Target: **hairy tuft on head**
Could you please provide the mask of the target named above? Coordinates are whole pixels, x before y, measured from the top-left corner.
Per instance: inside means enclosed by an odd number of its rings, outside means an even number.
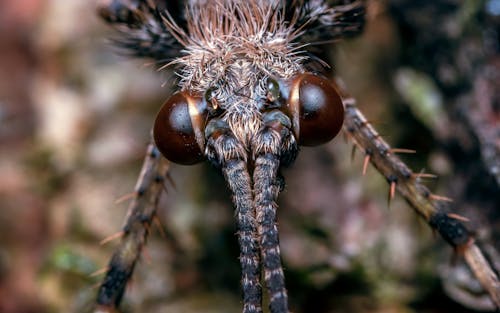
[[[166,19],[172,33],[184,47],[182,56],[176,59],[173,63],[180,66],[181,88],[201,92],[215,85],[224,85],[223,81],[238,79],[240,86],[250,84],[265,77],[251,77],[253,73],[261,73],[266,76],[287,78],[302,70],[302,64],[307,57],[300,52],[300,47],[294,41],[298,34],[294,26],[285,21],[285,12],[280,1],[241,1],[220,0],[216,1],[195,1],[190,3],[186,12],[188,22],[185,29],[176,25],[172,18]],[[249,73],[248,77],[241,77],[242,72]]]

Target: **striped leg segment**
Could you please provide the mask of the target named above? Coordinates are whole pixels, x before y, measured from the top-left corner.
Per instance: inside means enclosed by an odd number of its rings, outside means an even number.
[[[247,313],[262,312],[262,293],[260,283],[260,264],[258,244],[256,238],[255,216],[252,205],[252,192],[250,182],[250,177],[246,168],[246,163],[241,160],[230,160],[223,168],[224,175],[233,194],[233,201],[235,205],[238,227],[238,237],[240,248],[240,261],[242,272],[242,283],[244,306],[243,312]]]
[[[287,291],[285,285],[285,280],[281,262],[277,223],[277,206],[276,202],[280,189],[278,181],[278,173],[281,160],[293,160],[298,150],[294,140],[289,131],[288,118],[281,113],[267,121],[266,125],[256,138],[253,150],[255,162],[254,174],[253,172],[256,217],[258,226],[257,228],[260,241],[262,264],[266,286],[268,290],[270,301],[269,308],[272,313],[284,313],[289,312]]]
[[[207,142],[207,153],[209,160],[217,166],[221,168],[233,196],[233,202],[235,206],[238,226],[238,237],[240,248],[240,261],[242,273],[242,285],[244,304],[243,313],[262,313],[262,294],[260,282],[260,264],[259,249],[256,235],[255,212],[253,206],[253,198],[251,184],[251,179],[247,167],[247,153],[238,141],[231,133],[227,125],[221,121],[216,121],[216,130],[212,133]]]
[[[169,162],[161,156],[154,144],[149,144],[148,151],[135,190],[135,196],[129,207],[129,212],[125,224],[121,233],[121,243],[113,255],[108,267],[105,277],[98,291],[97,300],[98,312],[112,312],[120,303],[135,266],[140,257],[142,248],[146,241],[150,226],[155,216],[158,201],[163,189],[164,178],[168,170]]]
[[[277,172],[279,165],[279,160],[277,156],[269,153],[257,157],[254,172],[255,203],[257,215],[258,233],[260,238],[262,262],[266,286],[269,292],[270,300],[269,308],[271,312],[276,313],[288,312],[288,298],[285,283],[284,275],[281,263],[276,213],[277,209],[276,201],[279,192],[279,188],[275,183]]]

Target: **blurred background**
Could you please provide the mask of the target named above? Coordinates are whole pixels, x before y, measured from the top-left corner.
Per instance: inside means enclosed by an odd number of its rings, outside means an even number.
[[[155,114],[176,83],[172,72],[158,72],[144,60],[131,60],[120,55],[106,39],[114,33],[95,14],[95,2],[85,0],[26,0],[0,1],[0,313],[57,312],[90,312],[101,276],[92,274],[106,265],[117,242],[99,245],[100,240],[119,231],[126,215],[127,201],[115,201],[133,190],[140,168]],[[470,219],[468,225],[497,271],[500,267],[500,187],[500,0],[374,0],[368,2],[367,26],[363,35],[330,47],[334,72],[343,78],[349,91],[357,98],[361,110],[393,147],[415,149],[417,154],[401,156],[414,170],[438,174],[438,178],[425,183],[434,193],[452,198],[454,211]],[[460,260],[450,247],[425,224],[399,196],[387,206],[388,183],[372,168],[362,177],[362,154],[351,159],[352,144],[339,137],[319,148],[303,148],[295,165],[284,172],[287,185],[280,197],[279,230],[285,271],[293,312],[460,312],[493,311],[492,304]],[[123,312],[237,312],[241,310],[238,252],[231,199],[220,174],[206,164],[189,167],[172,165],[171,175],[175,185],[167,184],[168,193],[162,197],[159,212],[165,234],[157,230],[152,232],[145,255],[136,270],[122,306]]]

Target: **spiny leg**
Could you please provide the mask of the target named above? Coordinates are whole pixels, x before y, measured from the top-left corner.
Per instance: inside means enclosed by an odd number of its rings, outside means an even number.
[[[129,206],[129,212],[122,230],[121,237],[121,243],[113,255],[109,263],[106,275],[99,289],[96,302],[98,307],[96,312],[112,312],[120,303],[135,266],[140,257],[142,248],[146,241],[150,226],[156,214],[157,204],[160,196],[163,190],[164,179],[168,170],[169,162],[163,158],[152,142],[148,147],[147,152],[140,175],[135,188],[135,196]]]
[[[206,135],[209,136],[207,144],[207,155],[210,161],[221,169],[232,193],[233,202],[235,207],[238,226],[238,237],[240,248],[240,261],[242,273],[242,287],[244,304],[243,313],[258,313],[262,312],[262,294],[260,282],[260,263],[258,242],[256,236],[255,213],[253,206],[253,199],[250,176],[248,172],[246,151],[231,133],[228,125],[220,120],[213,120],[212,124],[214,127],[211,132]]]
[[[278,173],[281,161],[285,163],[291,163],[294,159],[297,152],[297,146],[289,130],[290,122],[284,114],[278,111],[274,111],[264,115],[265,126],[254,141],[253,151],[255,160],[255,166],[253,176],[254,183],[255,207],[258,227],[257,228],[260,241],[262,264],[266,286],[269,292],[270,301],[269,308],[272,313],[284,313],[289,312],[288,305],[288,298],[281,261],[277,223],[277,206],[276,202],[280,189],[278,182]]]
[[[423,219],[435,230],[458,252],[462,254],[474,274],[483,287],[489,294],[495,306],[500,309],[500,280],[478,246],[474,243],[474,239],[461,221],[465,219],[453,213],[448,213],[446,206],[447,198],[434,195],[423,185],[419,181],[419,174],[413,173],[395,154],[396,150],[391,148],[379,135],[363,115],[356,107],[354,99],[345,95],[345,119],[344,128],[346,132],[354,141],[358,147],[365,151],[366,159],[387,179],[391,186],[390,198],[394,195],[394,190],[398,191]]]

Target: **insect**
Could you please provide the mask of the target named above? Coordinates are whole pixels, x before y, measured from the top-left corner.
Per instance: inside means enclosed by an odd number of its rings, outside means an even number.
[[[402,150],[390,148],[355,106],[355,102],[329,79],[316,72],[326,66],[307,43],[326,42],[361,32],[364,21],[364,4],[360,1],[349,1],[330,4],[326,1],[190,1],[184,6],[178,2],[136,0],[124,1],[115,0],[100,9],[101,17],[116,25],[121,34],[117,44],[139,57],[151,58],[167,67],[176,67],[179,77],[178,90],[162,105],[153,127],[154,144],[150,145],[126,223],[120,235],[121,243],[110,262],[104,279],[98,291],[97,304],[100,311],[109,311],[119,306],[152,224],[168,165],[161,155],[172,162],[188,165],[207,160],[222,173],[232,194],[238,230],[237,234],[240,247],[241,285],[243,296],[243,313],[263,312],[263,294],[267,293],[269,312],[282,313],[291,311],[281,261],[276,212],[278,195],[285,185],[281,170],[293,163],[301,146],[313,146],[328,142],[344,127],[345,133],[365,152],[364,167],[370,162],[385,176],[390,186],[390,198],[398,190],[432,228],[465,257],[478,279],[498,306],[500,302],[497,277],[484,259],[473,238],[463,224],[464,218],[444,210],[441,203],[444,199],[429,192],[418,180],[426,174],[414,173],[394,155]]]

